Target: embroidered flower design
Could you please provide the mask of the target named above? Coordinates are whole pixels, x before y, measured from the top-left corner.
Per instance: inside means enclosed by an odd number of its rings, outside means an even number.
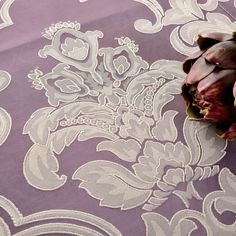
[[[98,41],[98,38],[103,38],[103,33],[100,31],[88,31],[84,33],[80,31],[80,24],[76,24],[68,23],[68,27],[66,27],[62,24],[51,25],[51,32],[53,33],[47,32],[49,35],[44,36],[48,38],[53,37],[54,40],[52,40],[51,45],[46,45],[43,49],[39,51],[39,55],[43,58],[50,56],[58,60],[63,63],[73,66],[79,70],[86,72],[90,72],[94,79],[97,83],[101,84],[103,83],[102,79],[99,75],[95,70],[97,66]]]
[[[144,155],[138,158],[138,163],[133,166],[137,175],[143,180],[150,182],[156,182],[158,186],[161,181],[173,188],[180,183],[185,181],[185,167],[187,167],[191,159],[189,151],[186,146],[184,146],[180,141],[175,144],[170,143],[162,144],[157,142],[151,141],[147,141],[144,148]]]
[[[162,205],[173,194],[179,197],[188,208],[190,198],[201,199],[193,183],[215,175],[219,172],[219,166],[214,165],[224,157],[226,145],[224,141],[216,139],[211,133],[210,127],[184,120],[183,129],[184,141],[179,141],[178,131],[174,121],[178,113],[174,110],[166,110],[165,106],[173,100],[175,95],[180,93],[184,75],[181,69],[181,63],[176,61],[159,60],[150,65],[140,57],[136,55],[138,47],[129,37],[118,38],[118,47],[99,48],[97,39],[103,34],[98,31],[88,31],[83,34],[75,24],[57,24],[44,35],[51,40],[51,45],[47,45],[38,53],[43,57],[51,56],[61,62],[48,73],[44,74],[37,69],[32,73],[28,75],[36,89],[44,89],[49,102],[53,107],[45,107],[34,112],[24,127],[24,133],[29,135],[34,144],[25,156],[24,173],[28,183],[37,188],[46,191],[58,189],[66,182],[66,176],[59,176],[54,166],[59,167],[57,156],[75,141],[87,141],[93,138],[101,138],[96,150],[110,152],[114,157],[126,162],[133,162],[132,166],[126,166],[115,161],[101,160],[89,161],[77,169],[73,175],[72,179],[80,181],[79,188],[84,188],[91,197],[100,200],[100,204],[104,206],[126,210],[141,206],[145,210],[151,211]],[[40,174],[30,169],[34,165],[41,169]]]
[[[122,39],[118,39],[118,42],[121,46],[114,48],[109,47],[105,48],[101,48],[99,51],[99,55],[103,56],[103,58],[104,64],[107,70],[111,73],[113,78],[116,80],[120,81],[124,80],[128,77],[137,75],[141,70],[142,69],[147,69],[149,64],[145,61],[139,56],[135,54],[138,50],[137,46],[135,45],[133,41],[126,37],[125,39],[121,38]]]
[[[89,44],[85,42],[78,38],[77,39],[67,38],[66,37],[65,43],[61,45],[62,51],[62,53],[68,57],[72,58],[73,59],[81,61],[86,59],[88,55],[89,49]]]
[[[29,78],[33,80],[33,85],[36,89],[40,89],[44,88],[46,91],[46,95],[48,98],[49,103],[53,106],[58,106],[60,102],[71,102],[75,100],[80,97],[87,95],[89,91],[89,89],[84,83],[83,79],[77,74],[69,70],[69,66],[62,63],[55,66],[52,70],[52,72],[44,75],[40,71],[36,69],[32,74],[29,74]]]
[[[117,73],[120,75],[121,75],[127,71],[130,67],[130,64],[125,56],[122,55],[120,56],[115,59],[114,59],[113,63],[114,67],[115,68]]]

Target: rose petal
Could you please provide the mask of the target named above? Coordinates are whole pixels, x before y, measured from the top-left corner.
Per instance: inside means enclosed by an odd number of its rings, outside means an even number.
[[[201,80],[207,76],[214,70],[216,66],[213,64],[211,64],[208,62],[202,57],[199,57],[201,58],[197,59],[191,68],[190,72],[189,72],[185,81],[185,83],[189,84],[193,84]]]
[[[206,109],[201,113],[204,113],[204,118],[203,116],[202,120],[215,123],[223,123],[228,124],[232,122],[236,121],[236,110],[231,106],[223,104],[220,104],[216,102],[215,103],[210,105],[208,109]]]
[[[214,71],[209,75],[203,79],[198,83],[197,88],[198,92],[200,93],[207,89],[210,89],[210,86],[217,83],[218,89],[220,90],[219,93],[221,93],[221,90],[227,88],[229,88],[231,91],[236,80],[236,70],[232,69],[230,70],[216,70]],[[233,94],[235,94],[234,92]],[[236,88],[235,89],[236,91]]]
[[[208,102],[213,104],[217,104],[228,105],[234,108],[234,101],[233,88],[235,81],[236,77],[229,77],[225,79],[224,78],[220,79],[216,78],[218,74],[220,78],[221,73],[224,74],[224,72],[220,72],[218,73],[216,72],[211,74],[206,78],[206,82],[213,80],[218,80],[210,86],[206,88],[200,92],[198,91],[200,93],[204,100]],[[199,87],[204,87],[204,83],[203,85],[199,83]]]
[[[218,67],[226,69],[236,69],[236,42],[232,41],[224,41],[226,42],[221,42],[214,45],[207,50],[203,55],[204,58],[212,64],[216,65]]]
[[[226,123],[231,123],[236,121],[236,110],[234,106],[234,101],[233,88],[236,78],[236,73],[231,71],[232,75],[227,70],[223,71],[218,71],[214,72],[205,78],[203,82],[201,81],[199,82],[198,87],[201,92],[197,91],[201,96],[200,102],[205,102],[210,105],[202,112],[205,120],[213,122]],[[201,91],[207,83],[210,83],[213,82],[212,84]],[[200,109],[202,104],[199,104]]]
[[[203,51],[198,51],[194,53],[188,57],[183,61],[183,71],[186,73],[188,73],[190,70],[195,61],[205,52]]]
[[[201,50],[205,50],[217,43],[224,41],[231,40],[233,39],[233,36],[229,34],[216,32],[212,32],[210,33],[206,33],[200,34],[197,40],[197,43],[199,47]]]
[[[190,118],[195,120],[199,120],[217,123],[221,122],[227,123],[231,123],[236,121],[236,110],[234,107],[234,103],[233,88],[235,81],[236,77],[233,75],[236,75],[236,70],[225,70],[223,71],[216,71],[207,76],[206,78],[199,82],[198,86],[194,85],[184,84],[182,88],[182,95],[186,101],[187,107],[187,113]]]
[[[228,126],[227,126],[220,124],[216,127],[216,131],[218,135],[222,138],[229,140],[235,140],[236,138],[236,123],[234,123],[232,124]]]

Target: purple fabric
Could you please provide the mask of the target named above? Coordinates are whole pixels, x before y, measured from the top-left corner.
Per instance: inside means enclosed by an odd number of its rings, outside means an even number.
[[[8,72],[11,76],[11,81],[8,87],[0,92],[0,106],[10,114],[12,121],[11,130],[6,140],[0,147],[0,194],[12,202],[24,216],[43,211],[58,209],[72,210],[84,212],[97,216],[115,226],[125,236],[138,235],[155,235],[145,223],[141,216],[149,212],[142,208],[144,203],[126,210],[122,210],[118,207],[106,207],[98,205],[101,199],[97,199],[82,188],[77,188],[82,181],[71,179],[77,169],[87,163],[99,160],[114,162],[134,173],[132,166],[138,160],[131,162],[120,159],[110,151],[96,151],[96,145],[107,139],[103,137],[92,138],[81,142],[75,141],[60,154],[56,155],[59,163],[58,176],[67,175],[67,182],[59,189],[44,191],[27,182],[27,177],[23,173],[25,157],[33,144],[29,135],[23,133],[24,126],[36,110],[47,107],[52,107],[49,103],[45,91],[32,88],[32,81],[29,81],[28,74],[37,67],[45,74],[51,72],[53,67],[61,62],[52,57],[42,58],[37,53],[46,45],[51,45],[50,41],[42,37],[41,33],[52,24],[62,21],[80,22],[82,32],[100,30],[104,35],[99,41],[99,48],[110,47],[114,48],[118,46],[117,41],[113,38],[128,37],[136,42],[139,46],[139,51],[135,54],[140,56],[150,65],[156,61],[164,59],[171,61],[182,61],[186,55],[182,55],[169,40],[172,32],[178,25],[182,27],[186,23],[164,24],[160,31],[148,34],[138,31],[134,26],[134,22],[140,19],[147,19],[154,23],[156,19],[153,13],[144,5],[144,1],[138,1],[124,0],[120,1],[110,0],[89,0],[85,2],[75,0],[65,1],[61,0],[41,1],[23,0],[13,2],[8,10],[13,24],[0,29],[0,69]],[[195,181],[194,185],[202,199],[189,198],[189,209],[202,212],[203,199],[209,193],[221,189],[218,179],[218,174],[203,180]],[[187,146],[183,131],[183,123],[186,117],[184,103],[181,97],[175,93],[173,101],[167,104],[163,111],[175,110],[179,113],[175,118],[179,141]],[[187,208],[177,195],[173,194],[158,207],[151,212],[158,213],[169,220],[179,211]],[[236,152],[236,146],[234,142],[229,142],[225,150],[226,153],[222,159],[216,163],[220,170],[227,167],[234,176],[236,172],[235,158]],[[2,209],[0,204],[0,216],[8,226],[12,235],[34,226],[43,222],[39,222],[16,226],[6,210]],[[236,26],[232,17],[236,15],[236,11],[233,1],[221,2],[216,9],[211,11],[225,16]],[[222,215],[215,211],[218,220],[228,225],[233,224],[235,217],[235,213],[223,211]],[[205,228],[197,222],[198,229],[190,235],[207,235]],[[52,220],[44,220],[43,223],[59,222],[74,223],[72,219],[57,219]],[[158,1],[164,12],[171,8],[170,4],[165,0]],[[179,183],[178,190],[185,189],[187,183]],[[47,235],[68,235],[64,232],[60,234],[55,232]],[[193,15],[199,22],[206,20],[198,17]],[[234,235],[235,231],[229,231],[227,235]],[[163,145],[168,142],[164,140],[159,140]],[[202,10],[205,18],[207,11]],[[199,4],[207,1],[195,1]],[[187,46],[194,47],[188,44],[183,40]],[[147,1],[150,5],[154,1]],[[166,236],[173,234],[166,232]],[[123,139],[129,140],[129,136]],[[231,184],[235,187],[235,181]],[[99,58],[99,63],[103,60]]]

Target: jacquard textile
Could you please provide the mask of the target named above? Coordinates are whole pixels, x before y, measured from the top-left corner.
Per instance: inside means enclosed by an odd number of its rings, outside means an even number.
[[[229,0],[42,0],[0,0],[0,236],[69,235],[98,236],[102,235],[117,236],[232,236],[236,235],[236,160],[236,142],[228,142],[215,136],[214,126],[205,123],[193,122],[186,118],[184,102],[180,95],[182,82],[186,76],[182,70],[182,60],[197,50],[196,41],[198,34],[209,31],[230,33],[236,30],[236,1]]]

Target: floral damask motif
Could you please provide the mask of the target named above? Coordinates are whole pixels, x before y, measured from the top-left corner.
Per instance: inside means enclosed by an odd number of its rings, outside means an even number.
[[[42,35],[47,38],[52,39],[51,45],[46,45],[43,49],[39,51],[39,56],[45,58],[51,56],[60,61],[67,64],[75,67],[81,71],[86,71],[90,72],[92,76],[95,81],[102,84],[102,78],[96,73],[95,68],[97,67],[97,63],[98,43],[97,39],[103,37],[103,33],[100,31],[89,31],[85,33],[79,32],[80,24],[76,22],[68,22],[62,23],[60,22],[54,25],[53,25]],[[66,31],[64,27],[68,27]]]
[[[141,206],[145,211],[152,211],[163,204],[173,194],[177,196],[182,200],[186,207],[190,206],[190,199],[194,198],[201,199],[195,187],[195,181],[202,181],[219,173],[219,167],[217,163],[225,156],[226,141],[217,138],[211,126],[185,120],[183,127],[178,130],[175,124],[175,118],[179,112],[174,110],[166,110],[166,106],[180,93],[182,83],[185,76],[181,68],[181,63],[176,61],[160,60],[150,65],[137,55],[139,47],[131,39],[124,37],[117,39],[119,46],[114,48],[98,48],[98,36],[89,41],[86,37],[90,35],[97,35],[98,31],[82,33],[78,27],[78,23],[61,23],[53,26],[43,34],[53,42],[50,46],[46,46],[39,54],[53,57],[61,62],[49,72],[45,74],[37,68],[29,76],[35,88],[45,90],[51,106],[42,108],[34,112],[24,127],[24,133],[29,135],[33,144],[25,156],[24,165],[24,174],[28,183],[36,188],[46,191],[54,190],[63,186],[67,180],[67,175],[58,176],[59,164],[57,157],[65,148],[70,146],[75,140],[86,141],[97,137],[105,139],[97,144],[97,151],[109,151],[122,160],[133,164],[129,169],[114,161],[96,160],[87,163],[81,166],[74,172],[72,179],[80,182],[79,187],[85,189],[91,197],[99,200],[101,206],[126,210]],[[88,52],[88,47],[95,47],[93,54],[88,56],[96,63],[85,66],[84,61]],[[66,35],[73,35],[73,38],[68,38],[56,48],[55,43],[62,33]],[[184,140],[179,140],[179,132],[183,133]],[[94,74],[98,75],[102,80],[94,80]]]
[[[201,199],[197,191],[194,186],[194,181],[201,181],[214,175],[219,172],[219,168],[216,164],[224,155],[225,144],[218,138],[210,138],[214,131],[206,125],[201,127],[185,120],[184,131],[188,147],[179,141],[174,143],[167,142],[166,144],[162,144],[154,139],[151,141],[146,141],[142,154],[138,154],[138,161],[132,167],[133,171],[131,172],[127,169],[119,165],[112,162],[102,161],[94,161],[86,164],[77,169],[72,178],[83,182],[78,186],[85,189],[92,197],[101,200],[99,205],[115,208],[119,207],[124,210],[143,205],[143,210],[151,211],[163,204],[171,194],[174,194],[182,200],[186,207],[190,205],[189,200],[193,197]],[[105,151],[105,143],[110,146],[108,140],[99,144],[98,148],[102,145]],[[186,188],[184,191],[179,189],[180,184],[185,184]],[[119,154],[116,149],[106,149],[115,153],[113,154]],[[202,151],[198,148],[202,148],[208,152]],[[208,143],[208,148],[203,142]],[[130,151],[131,146],[126,148]],[[104,189],[101,193],[100,189]]]
[[[140,71],[142,69],[147,69],[148,67],[148,63],[143,60],[140,56],[136,56],[135,53],[138,49],[135,48],[136,45],[128,38],[122,39],[122,38],[118,40],[118,41],[121,46],[116,48],[103,48],[99,50],[99,54],[103,56],[104,60],[104,65],[107,71],[109,71],[114,79],[120,81],[124,80],[128,77],[137,75]]]
[[[142,218],[146,226],[146,236],[160,235],[165,236],[173,235],[180,236],[185,235],[189,235],[196,230],[199,235],[231,235],[235,235],[236,228],[235,221],[235,216],[233,224],[226,224],[220,221],[216,213],[221,214],[227,212],[236,213],[236,187],[235,183],[236,179],[236,176],[232,174],[228,168],[223,168],[219,175],[219,182],[221,189],[220,191],[215,191],[210,193],[204,198],[203,203],[202,212],[194,210],[190,210],[186,209],[178,212],[169,220],[163,216],[157,213],[146,213],[142,214]]]
[[[10,132],[12,124],[11,116],[9,114],[6,110],[0,107],[0,145],[2,145],[6,140]],[[10,74],[8,72],[0,70],[0,92],[1,92],[8,87],[9,83],[10,85],[11,78]]]
[[[14,234],[11,235],[10,228],[1,216],[0,219],[0,230],[1,236],[21,236],[44,235],[59,234],[82,235],[100,236],[104,235],[115,236],[122,236],[121,232],[113,225],[105,220],[94,215],[84,212],[72,210],[63,210],[59,209],[42,211],[27,216],[23,216],[16,206],[9,200],[3,196],[0,195],[0,207],[8,213],[12,220],[15,227],[25,226],[23,229]]]
[[[44,88],[46,91],[46,95],[48,98],[49,104],[53,106],[58,106],[60,102],[71,102],[79,97],[83,97],[88,95],[89,88],[84,84],[84,80],[77,74],[69,70],[69,66],[62,63],[55,66],[52,70],[52,72],[47,74],[43,76],[42,72],[36,69],[29,77],[33,80],[33,85],[36,89],[40,89]]]

